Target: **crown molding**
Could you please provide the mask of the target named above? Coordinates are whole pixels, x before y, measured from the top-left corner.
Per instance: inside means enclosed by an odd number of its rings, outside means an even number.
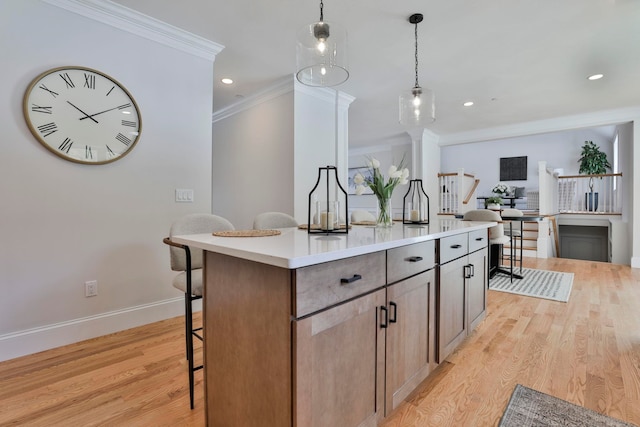
[[[493,140],[562,131],[624,123],[640,119],[640,106],[621,109],[608,110],[576,115],[566,116],[543,120],[522,123],[478,130],[449,134],[439,135],[439,146],[445,146]]]
[[[240,100],[224,108],[217,111],[212,114],[212,123],[222,120],[275,98],[291,92],[294,90],[294,86],[290,76],[286,76],[276,81],[273,85]]]
[[[328,88],[323,88],[311,87],[300,84],[292,73],[278,80],[272,85],[258,92],[224,108],[217,111],[212,114],[212,123],[222,120],[234,115],[280,96],[294,91],[306,94],[314,97],[323,102],[336,103],[336,91]],[[356,98],[343,92],[337,91],[338,95],[338,105],[341,110],[346,109]]]
[[[224,46],[183,30],[161,21],[108,0],[41,0],[44,2],[116,28],[165,45],[213,62],[217,54],[223,50]]]

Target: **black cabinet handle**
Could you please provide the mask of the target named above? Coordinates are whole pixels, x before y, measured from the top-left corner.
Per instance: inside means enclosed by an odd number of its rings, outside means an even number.
[[[454,249],[458,249],[462,247],[462,245],[458,244],[454,244],[456,245],[451,245],[450,248]]]
[[[380,326],[383,329],[388,327],[388,309],[384,306],[380,306],[380,307],[382,318]]]
[[[474,240],[479,241],[481,241],[485,239],[483,237],[479,237]]]
[[[476,276],[475,275],[475,268],[474,264],[470,264],[471,276],[472,277]]]
[[[471,265],[469,264],[462,267],[464,268],[463,273],[465,279],[468,279],[472,277],[471,274]]]
[[[396,323],[397,321],[397,305],[395,302],[391,301],[389,304],[393,309],[392,315],[389,316],[389,323]]]
[[[351,278],[341,278],[341,283],[346,284],[352,283],[362,278],[362,276],[358,274],[354,274]]]
[[[423,260],[423,257],[419,256],[412,256],[406,259],[409,262],[418,262]]]

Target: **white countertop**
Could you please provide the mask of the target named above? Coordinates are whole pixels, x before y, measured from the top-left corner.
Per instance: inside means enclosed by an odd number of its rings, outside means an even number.
[[[436,239],[474,230],[485,229],[495,225],[495,222],[477,222],[452,219],[436,219],[428,225],[405,225],[396,222],[390,229],[354,225],[347,234],[310,234],[305,230],[294,228],[280,229],[281,235],[264,237],[218,237],[209,233],[203,234],[172,236],[174,242],[214,252],[289,269],[294,269],[364,254],[376,252],[419,242]]]

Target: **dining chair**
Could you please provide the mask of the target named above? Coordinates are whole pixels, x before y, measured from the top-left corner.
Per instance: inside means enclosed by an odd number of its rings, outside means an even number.
[[[492,248],[489,259],[490,271],[490,278],[498,273],[507,274],[513,279],[513,269],[511,264],[510,272],[499,267],[502,256],[504,245],[510,241],[509,237],[505,235],[504,228],[501,216],[497,211],[486,209],[478,209],[466,212],[463,216],[462,221],[490,221],[497,222],[497,225],[489,228],[489,243]]]
[[[296,227],[299,225],[295,218],[285,213],[279,212],[265,212],[259,214],[254,218],[253,225],[253,229],[259,230],[260,229],[274,229],[281,228]]]
[[[192,250],[189,246],[171,241],[172,236],[181,235],[211,233],[215,231],[234,230],[234,226],[229,221],[222,217],[210,214],[202,214],[198,213],[186,215],[174,221],[171,225],[169,236],[163,239],[164,243],[170,246],[170,265],[172,270],[181,272],[173,278],[173,286],[184,293],[185,303],[185,336],[189,375],[190,407],[194,409],[194,372],[203,368],[203,365],[194,366],[194,356],[193,341],[194,337],[204,342],[203,327],[193,327],[193,302],[203,298],[203,251],[199,249]]]

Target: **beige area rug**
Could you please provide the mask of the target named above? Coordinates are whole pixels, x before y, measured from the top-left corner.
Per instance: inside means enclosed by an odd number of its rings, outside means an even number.
[[[638,427],[631,424],[609,417],[588,409],[526,387],[518,384],[512,394],[506,409],[499,423],[499,427],[539,427],[556,426],[579,427]]]
[[[489,289],[522,295],[548,299],[565,302],[569,301],[574,275],[570,273],[523,268],[521,274],[519,269],[514,269],[514,273],[520,274],[524,277],[521,279],[514,278],[512,282],[508,275],[498,274],[491,278],[489,284]]]

